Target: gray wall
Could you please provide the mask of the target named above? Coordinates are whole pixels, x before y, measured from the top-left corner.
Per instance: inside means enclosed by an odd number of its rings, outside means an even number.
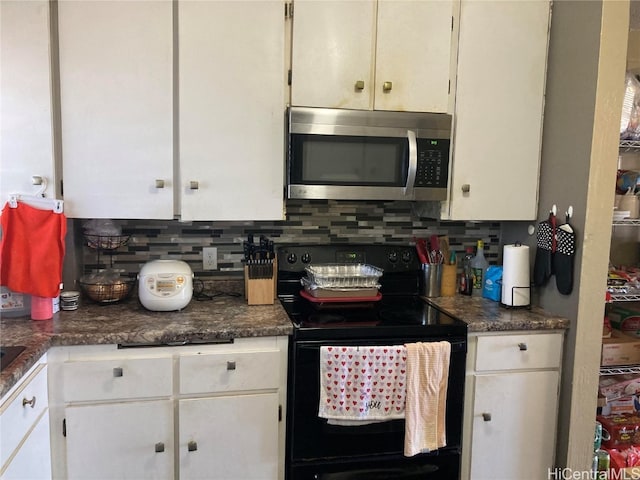
[[[571,221],[578,238],[574,272],[574,289],[571,295],[559,295],[553,280],[536,292],[541,307],[570,319],[571,326],[567,333],[563,366],[557,450],[557,465],[579,471],[587,471],[590,467],[595,419],[602,326],[615,180],[620,117],[624,79],[629,10],[628,1],[556,0],[553,5],[543,141],[538,220],[546,218],[552,205],[556,204],[562,221],[566,210],[571,204],[575,212]],[[505,239],[522,234],[523,224],[506,224],[503,230]],[[529,237],[528,243],[534,247],[535,237]]]

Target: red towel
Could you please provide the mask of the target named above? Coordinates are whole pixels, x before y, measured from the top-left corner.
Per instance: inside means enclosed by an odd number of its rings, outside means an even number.
[[[14,291],[44,297],[52,298],[57,296],[62,278],[62,269],[65,250],[66,218],[62,213],[55,213],[51,210],[41,210],[20,202],[15,209],[6,204],[3,208],[0,223],[2,230],[2,238],[0,242],[0,284]]]

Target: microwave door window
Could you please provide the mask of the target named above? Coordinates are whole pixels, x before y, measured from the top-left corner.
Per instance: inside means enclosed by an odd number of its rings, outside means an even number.
[[[395,138],[347,137],[325,137],[309,135],[302,143],[301,174],[302,183],[307,184],[332,185],[351,185],[404,186],[406,179],[407,163],[407,139]]]

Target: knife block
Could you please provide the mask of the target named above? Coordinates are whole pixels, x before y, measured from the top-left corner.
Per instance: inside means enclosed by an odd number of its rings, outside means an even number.
[[[245,295],[248,305],[263,305],[274,304],[274,300],[276,296],[277,266],[277,260],[273,259],[269,266],[273,266],[270,276],[264,276],[264,273],[260,274],[260,278],[253,278],[256,274],[251,270],[260,270],[260,267],[265,267],[265,265],[258,265],[250,264],[244,266]]]

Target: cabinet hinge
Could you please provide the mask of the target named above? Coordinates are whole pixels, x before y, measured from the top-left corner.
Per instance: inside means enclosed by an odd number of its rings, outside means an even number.
[[[454,26],[454,18],[452,15],[451,20],[451,29],[453,32]]]
[[[281,422],[282,420],[282,405],[279,405],[278,408],[278,421]]]
[[[293,3],[291,2],[287,2],[284,4],[285,12],[285,18],[292,18],[293,16]]]
[[[63,437],[65,437],[67,436],[66,427],[66,419],[63,419],[62,424],[62,431]]]
[[[452,93],[451,92],[451,82],[449,78],[448,85],[448,94]]]
[[[60,193],[63,197],[64,193],[63,180],[60,180]]]
[[[291,86],[292,82],[292,70],[290,69],[288,70],[287,79],[288,85]]]

